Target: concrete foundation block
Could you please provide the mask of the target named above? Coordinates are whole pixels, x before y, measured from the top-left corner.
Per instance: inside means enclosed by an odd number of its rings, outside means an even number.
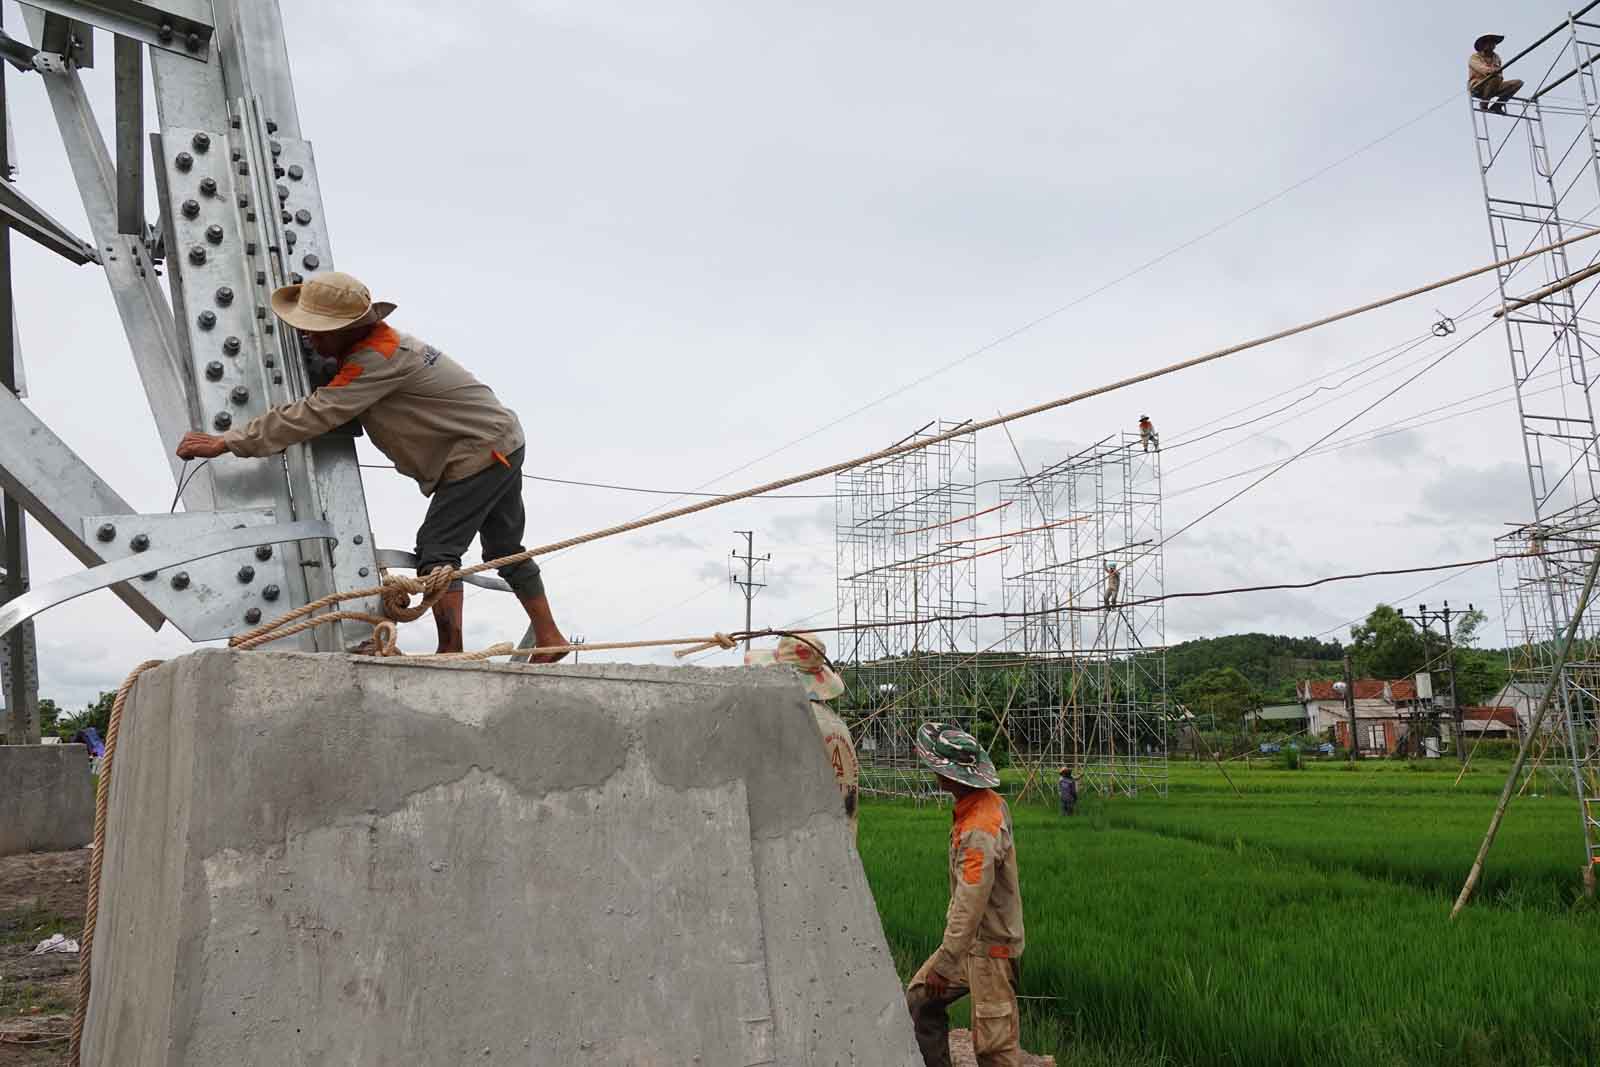
[[[797,680],[785,672],[597,665],[541,667],[422,663],[343,656],[203,650],[144,674],[130,698],[117,752],[85,1048],[87,1065],[639,1065],[737,1067],[771,1064],[913,1067],[920,1063],[894,970],[817,729]]]
[[[92,840],[94,812],[94,787],[85,745],[0,745],[0,856],[33,851],[55,851],[82,848]]]

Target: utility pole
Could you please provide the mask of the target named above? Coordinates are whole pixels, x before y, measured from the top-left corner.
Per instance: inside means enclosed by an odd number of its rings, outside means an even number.
[[[765,583],[759,583],[754,580],[754,571],[756,564],[770,562],[771,554],[758,557],[754,555],[753,531],[734,531],[738,535],[742,536],[746,539],[745,553],[741,556],[736,549],[732,552],[732,559],[744,562],[745,568],[745,577],[741,580],[736,573],[730,574],[730,579],[733,584],[740,586],[746,601],[745,632],[752,630],[752,603],[758,589],[765,588]],[[744,648],[748,652],[750,648],[750,637],[744,638]]]
[[[581,646],[586,643],[586,637],[579,635],[570,637],[568,643],[574,646],[573,655],[573,663],[577,665],[581,652]]]
[[[1350,740],[1347,759],[1353,762],[1359,750],[1359,739],[1355,709],[1355,694],[1351,663],[1349,653],[1346,651],[1343,662],[1344,674],[1344,698],[1349,726]]]
[[[1467,754],[1462,735],[1463,717],[1456,695],[1452,618],[1460,612],[1453,612],[1446,600],[1442,608],[1430,611],[1425,603],[1418,605],[1419,610],[1417,616],[1409,616],[1401,612],[1402,618],[1420,625],[1423,635],[1425,662],[1432,662],[1428,654],[1430,627],[1433,622],[1441,622],[1444,632],[1446,645],[1442,669],[1448,671],[1448,689],[1451,713],[1454,724],[1454,743],[1460,764],[1465,765]],[[1469,602],[1468,613],[1475,611],[1474,606]]]

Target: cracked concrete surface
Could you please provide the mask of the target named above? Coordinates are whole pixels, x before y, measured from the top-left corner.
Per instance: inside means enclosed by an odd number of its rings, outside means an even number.
[[[776,1064],[914,1065],[919,1062],[888,951],[802,689],[784,672],[614,666],[540,667],[397,663],[338,656],[202,651],[145,674],[128,705],[117,761],[85,1060],[89,1064]]]

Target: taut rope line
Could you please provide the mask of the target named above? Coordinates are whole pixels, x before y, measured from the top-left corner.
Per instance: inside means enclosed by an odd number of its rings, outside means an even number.
[[[740,491],[706,499],[661,513],[604,528],[453,571],[437,570],[422,578],[390,575],[381,585],[328,595],[230,639],[230,647],[252,648],[339,618],[375,619],[368,613],[331,613],[299,626],[289,625],[340,602],[377,596],[383,599],[385,617],[406,621],[420,617],[454,580],[584,544],[633,531],[929,447],[962,436],[1003,425],[1234,355],[1422,295],[1598,235],[1600,231],[1591,231],[1317,319],[1132,376],[981,421],[966,423],[950,431],[896,445]],[[412,593],[422,594],[415,606],[409,601]],[[1576,284],[1575,276],[1566,282]]]

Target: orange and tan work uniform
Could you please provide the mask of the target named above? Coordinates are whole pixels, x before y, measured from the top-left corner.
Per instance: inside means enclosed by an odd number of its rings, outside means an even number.
[[[1512,97],[1522,88],[1523,82],[1516,79],[1504,79],[1501,74],[1503,64],[1498,55],[1492,52],[1487,55],[1475,51],[1468,58],[1468,85],[1470,94],[1476,98],[1486,100],[1497,98],[1503,101]]]
[[[358,419],[375,446],[432,499],[417,537],[417,574],[441,567],[458,568],[474,537],[479,537],[486,560],[521,553],[525,516],[521,493],[524,432],[515,413],[501,404],[491,389],[437,348],[380,322],[342,358],[334,379],[302,400],[272,409],[223,435],[224,444],[234,456],[264,457]],[[499,574],[522,599],[544,596],[539,566],[530,559],[499,568]]]
[[[1024,942],[1023,918],[1010,813],[1000,794],[988,789],[968,793],[955,804],[949,859],[950,900],[942,945],[921,967],[908,986],[907,997],[917,1039],[926,1067],[950,1067],[948,1005],[971,993],[973,1043],[979,1067],[1017,1067],[1022,1063],[1016,991]],[[926,985],[926,976],[933,969],[950,981],[944,997],[934,997]]]
[[[523,447],[524,434],[517,416],[467,370],[434,347],[380,322],[341,362],[333,381],[299,401],[272,409],[222,436],[230,453],[245,457],[268,456],[337,428],[358,417],[374,445],[395,463],[398,472],[416,480],[426,496],[440,485],[465,479]]]

